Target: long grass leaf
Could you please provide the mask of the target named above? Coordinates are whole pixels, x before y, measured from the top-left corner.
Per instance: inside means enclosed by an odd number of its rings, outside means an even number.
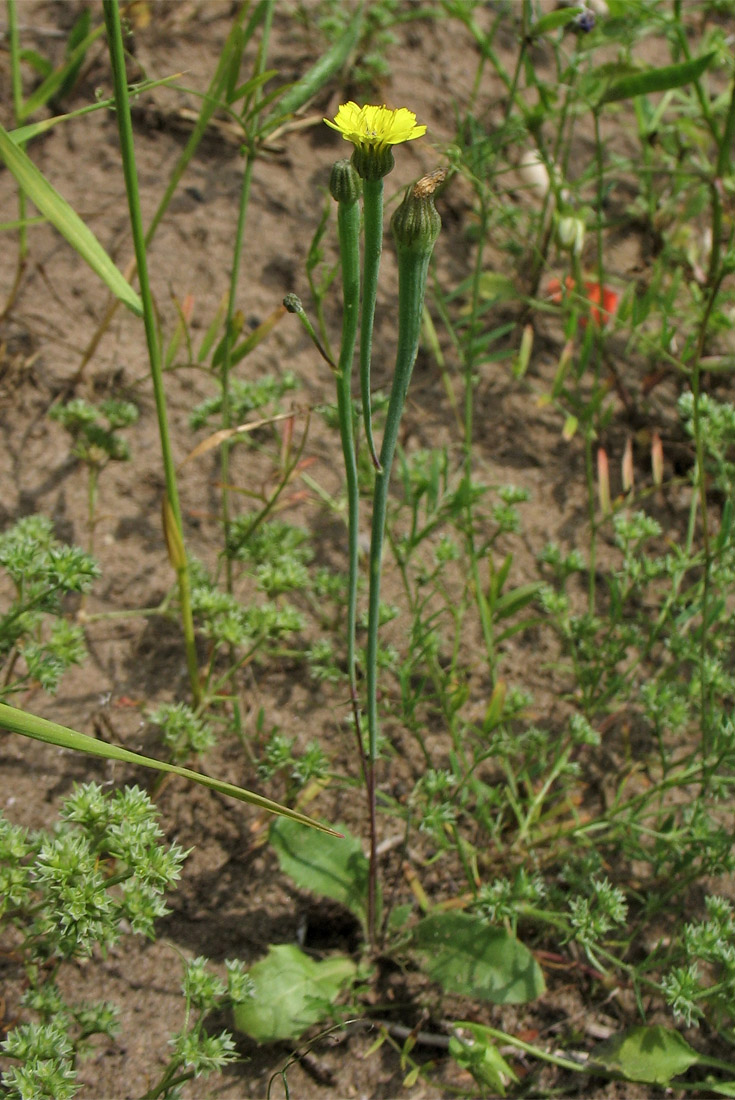
[[[30,738],[63,748],[125,763],[140,765],[159,771],[170,773],[200,784],[227,796],[246,802],[270,813],[287,817],[300,823],[337,836],[341,835],[313,819],[245,789],[210,777],[186,768],[157,760],[107,743],[0,702],[0,728]]]
[[[21,148],[14,143],[5,129],[0,126],[0,155],[22,190],[38,209],[55,227],[115,295],[139,317],[142,313],[142,304],[139,297],[112,261],[92,232],[62,196],[58,193]]]
[[[612,84],[601,97],[600,106],[639,95],[665,91],[685,85],[698,79],[715,59],[716,53],[712,51],[703,56],[687,61],[657,68],[651,68],[638,73],[624,76]]]
[[[319,91],[335,75],[341,70],[357,43],[362,25],[363,7],[361,2],[340,38],[331,49],[324,54],[315,65],[308,70],[304,77],[292,85],[284,95],[276,111],[277,118],[269,119],[265,128],[269,128],[283,120],[283,116],[294,113]]]

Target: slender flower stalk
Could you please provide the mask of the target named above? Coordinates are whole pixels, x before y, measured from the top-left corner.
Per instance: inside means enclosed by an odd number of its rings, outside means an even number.
[[[383,179],[394,167],[394,159],[391,147],[425,135],[426,125],[417,125],[415,114],[406,108],[392,110],[384,106],[359,106],[351,101],[340,106],[334,121],[324,119],[325,123],[342,134],[343,138],[354,145],[352,164],[364,183],[364,245],[363,294],[360,333],[360,385],[364,427],[368,447],[375,469],[381,469],[374,440],[371,410],[371,363],[374,322],[383,233]]]
[[[14,122],[16,127],[21,125],[23,120],[23,96],[21,66],[21,53],[16,0],[7,0],[7,38],[9,50]],[[17,296],[27,261],[28,247],[26,219],[26,195],[21,187],[18,191],[18,258],[13,285],[0,315],[0,321],[9,313]]]
[[[288,293],[283,300],[283,304],[288,312],[296,315],[301,323],[316,349],[327,364],[333,371],[337,372],[337,367],[326,349],[321,342],[315,330],[304,309],[300,298],[295,293]]]
[[[377,473],[374,492],[371,542],[367,666],[369,742],[370,761],[376,760],[378,727],[377,708],[377,656],[382,553],[389,482],[400,422],[418,349],[426,281],[429,263],[441,224],[434,205],[433,192],[438,182],[437,177],[426,177],[411,188],[393,217],[391,225],[397,248],[399,275],[398,310],[398,341],[395,369],[380,454],[381,470]]]
[[[377,180],[365,179],[363,212],[364,220],[364,245],[363,296],[360,335],[360,385],[364,430],[371,459],[376,470],[380,470],[380,463],[375,445],[372,424],[371,389],[371,373],[372,343],[379,271],[382,251],[383,225],[383,196],[384,186],[382,178]]]
[[[343,290],[343,314],[341,347],[336,375],[339,425],[344,459],[348,504],[348,535],[349,557],[347,627],[347,660],[351,699],[360,755],[365,769],[364,747],[360,728],[356,665],[356,638],[359,517],[359,489],[353,423],[353,408],[351,379],[360,309],[360,286],[359,253],[361,180],[347,159],[334,164],[330,180],[330,191],[338,206],[338,230]]]
[[[360,381],[366,439],[377,474],[374,492],[369,587],[369,613],[367,663],[367,701],[370,747],[365,755],[360,731],[353,657],[350,661],[351,685],[367,792],[370,833],[370,861],[367,914],[368,938],[374,944],[377,920],[377,826],[375,772],[378,731],[377,704],[377,658],[380,581],[388,486],[400,419],[418,346],[427,269],[440,224],[432,199],[437,179],[428,176],[411,189],[392,221],[399,257],[399,330],[396,368],[379,458],[373,440],[370,392],[372,339],[383,230],[383,178],[394,166],[392,146],[421,137],[427,128],[416,123],[416,115],[404,107],[392,111],[385,106],[363,106],[351,102],[341,105],[333,121],[323,120],[354,146],[351,165],[364,184],[364,242],[363,297],[360,318]],[[340,234],[345,306],[342,348],[338,373],[338,400],[350,506],[350,598],[348,618],[348,651],[354,654],[354,616],[357,569],[357,490],[349,376],[354,344],[352,301],[359,302],[359,284],[356,279],[357,248],[352,245],[358,230],[351,207],[352,197],[343,168],[339,179],[346,192],[343,198],[332,187],[332,195],[340,201]],[[349,479],[356,478],[353,498]]]
[[[393,217],[391,225],[398,255],[399,282],[398,305],[398,339],[395,369],[374,489],[370,559],[367,654],[367,711],[369,738],[368,759],[368,791],[371,807],[371,821],[375,815],[375,772],[379,727],[377,702],[378,644],[382,559],[388,491],[399,426],[418,349],[428,266],[441,225],[433,200],[434,189],[444,177],[443,171],[424,178],[411,188]],[[368,929],[373,940],[375,932],[377,885],[377,837],[372,829],[368,894]]]
[[[225,319],[223,352],[220,370],[220,380],[222,391],[221,424],[225,430],[232,426],[231,398],[231,355],[235,339],[234,326],[235,306],[239,289],[239,278],[242,265],[245,231],[253,173],[258,154],[255,146],[251,145],[247,152],[241,187],[233,249],[230,283]],[[232,516],[232,506],[230,484],[230,440],[224,439],[220,452],[220,469],[222,485],[222,512],[224,544],[230,546]],[[254,70],[255,76],[261,76],[265,69],[274,9],[272,0],[263,6],[263,21],[261,42]],[[231,555],[225,554],[225,570],[227,591],[232,594],[233,584],[233,565]],[[257,106],[261,96],[260,88],[255,88],[255,107],[250,124],[253,132],[257,132],[260,116]]]

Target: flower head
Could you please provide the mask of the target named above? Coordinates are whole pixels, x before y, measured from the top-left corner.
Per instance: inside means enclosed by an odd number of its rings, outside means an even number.
[[[390,109],[385,106],[376,106],[366,105],[361,108],[355,102],[351,101],[340,106],[334,120],[323,119],[325,123],[342,134],[344,139],[352,142],[356,147],[367,148],[378,148],[383,146],[400,144],[424,135],[427,129],[426,125],[416,125],[416,114],[406,108]]]
[[[359,174],[365,179],[380,179],[393,168],[393,157],[390,147],[423,136],[427,129],[425,125],[417,125],[415,113],[406,108],[390,109],[385,106],[368,105],[360,107],[354,101],[340,105],[333,122],[325,118],[324,123],[342,134],[344,140],[351,141],[355,147],[353,163]]]

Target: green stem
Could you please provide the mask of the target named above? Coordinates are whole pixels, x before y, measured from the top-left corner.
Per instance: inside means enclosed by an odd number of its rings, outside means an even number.
[[[320,335],[317,334],[310,320],[306,314],[299,298],[295,295],[287,295],[283,302],[289,312],[293,312],[298,318],[319,354],[331,369],[336,372],[337,367],[333,360],[328,346],[328,342],[321,330],[323,326],[323,318],[319,318]],[[310,281],[314,295],[318,296],[313,286],[314,282]]]
[[[584,450],[585,472],[587,487],[587,505],[590,533],[588,571],[588,610],[591,616],[595,614],[596,594],[596,559],[598,526],[596,521],[595,502],[595,471],[593,451],[593,429],[590,423],[586,423],[584,431]]]
[[[398,338],[395,371],[380,454],[380,464],[375,478],[370,556],[367,653],[367,709],[369,736],[368,796],[372,821],[376,812],[375,768],[379,727],[377,702],[378,642],[382,556],[390,476],[398,435],[399,426],[418,349],[427,272],[433,244],[421,253],[398,246],[399,285],[398,306]],[[377,840],[373,829],[371,837],[370,868],[368,890],[368,932],[370,940],[374,942],[375,930],[377,886]]]
[[[370,556],[370,575],[367,656],[368,721],[369,725],[369,756],[371,761],[375,761],[377,754],[378,719],[377,714],[377,661],[380,591],[383,546],[389,482],[401,418],[419,342],[423,297],[430,256],[424,257],[405,253],[399,256],[399,328],[395,370],[380,453],[380,466],[375,481]]]
[[[196,1075],[193,1069],[184,1071],[175,1076],[176,1071],[180,1068],[180,1063],[177,1061],[166,1070],[161,1080],[142,1097],[142,1100],[156,1100],[165,1093],[168,1093],[177,1086],[184,1083],[189,1080],[193,1079]]]
[[[8,39],[10,56],[11,78],[13,101],[13,113],[15,125],[19,127],[23,116],[22,76],[20,66],[20,39],[17,21],[17,9],[16,0],[7,0]],[[3,313],[3,317],[11,306],[19,288],[28,253],[28,244],[26,227],[27,213],[25,192],[19,188],[18,195],[19,247],[16,277]]]
[[[231,427],[230,359],[233,340],[233,322],[242,254],[245,227],[254,163],[254,156],[248,155],[242,183],[233,250],[233,257],[225,325],[225,338],[220,377],[222,397],[221,427],[225,429]],[[222,445],[220,455],[220,470],[222,485],[222,512],[224,544],[229,551],[231,528],[230,469],[229,461],[231,445],[230,441],[225,440]],[[231,594],[233,585],[232,562],[229,552],[225,553],[226,589]]]
[[[716,123],[711,112],[709,102],[699,78],[692,81],[703,117],[716,143],[720,144],[721,140]],[[685,61],[691,61],[691,54],[687,38],[687,33],[682,19],[681,0],[674,0],[674,17],[672,25],[677,41]],[[724,149],[724,141],[719,147]]]
[[[145,237],[146,246],[150,246],[160,223],[199,144],[216,109],[222,105],[233,61],[233,50],[242,49],[243,34],[241,24],[249,8],[249,3],[245,0],[235,17],[220,57],[214,77],[203,97],[202,108],[198,119],[173,171],[166,189],[159,203]],[[120,302],[114,295],[108,305],[104,317],[84,351],[73,382],[78,382],[87,364],[91,359],[115,315]],[[127,277],[132,280],[136,271],[135,260],[127,270]]]
[[[91,557],[94,555],[95,528],[96,526],[96,510],[98,495],[99,466],[91,464],[88,468],[88,495],[87,502],[88,508],[87,523],[88,531],[87,550]]]
[[[143,230],[126,73],[124,50],[118,0],[102,0],[113,76],[116,108],[120,138],[122,161],[143,307],[145,332],[158,422],[167,498],[180,542],[183,547],[183,530],[175,467],[170,441],[163,378],[160,343],[158,337],[155,311],[148,273],[145,237]],[[188,670],[193,699],[198,706],[201,697],[191,604],[188,562],[184,561],[176,566]]]
[[[524,1041],[510,1034],[483,1024],[484,1029],[489,1036],[505,1044],[511,1045],[538,1059],[567,1070],[579,1073],[589,1073],[585,1066],[559,1055],[551,1054],[539,1047]]]
[[[480,296],[484,257],[484,243],[488,238],[488,210],[485,193],[479,193],[480,224],[481,228],[473,271],[471,297],[471,318],[476,319],[470,324],[463,356],[463,371],[465,383],[464,406],[463,462],[466,491],[465,526],[465,538],[470,566],[473,590],[478,611],[490,673],[495,678],[495,644],[492,617],[483,591],[474,532],[475,526],[472,487],[474,400],[477,381],[475,374],[477,319],[480,315]]]
[[[360,338],[360,383],[365,433],[370,456],[377,471],[381,469],[373,437],[371,408],[371,367],[372,345],[378,278],[382,249],[383,227],[383,178],[376,180],[363,180],[364,249],[363,272],[363,293]]]
[[[252,179],[256,156],[255,148],[248,151],[242,183],[233,251],[232,265],[225,322],[225,334],[220,378],[222,390],[222,429],[231,427],[230,361],[233,342],[233,322],[238,290],[245,229]],[[220,468],[222,484],[222,515],[225,548],[230,546],[231,519],[230,468],[229,464],[231,443],[226,439],[222,444],[220,456]],[[261,42],[255,67],[255,77],[260,76],[264,73],[274,6],[272,0],[265,4]],[[228,593],[232,592],[233,582],[232,559],[227,552],[225,558],[226,585]],[[252,123],[253,131],[257,131],[260,116],[255,112]]]
[[[700,646],[700,698],[703,754],[707,754],[711,748],[711,713],[707,669],[708,622],[712,559],[710,542],[705,465],[705,451],[701,420],[701,360],[704,353],[709,327],[709,323],[725,273],[721,264],[723,210],[722,205],[722,179],[730,170],[730,152],[735,130],[735,79],[731,86],[729,103],[723,138],[719,148],[714,178],[711,183],[712,209],[712,245],[707,282],[708,292],[697,338],[696,353],[691,376],[691,386],[693,398],[693,430],[696,454],[696,470],[701,519],[704,568],[702,610],[702,626]]]
[[[360,211],[359,202],[338,202],[338,229],[343,285],[343,317],[341,346],[336,378],[339,424],[345,470],[348,505],[348,530],[349,564],[347,618],[347,659],[349,683],[359,751],[365,771],[364,745],[360,729],[356,666],[356,636],[359,533],[359,488],[353,424],[353,408],[351,379],[360,308],[359,240],[360,228]]]
[[[22,77],[20,69],[20,42],[17,18],[17,9],[16,0],[7,0],[8,39],[11,64],[11,79],[13,102],[13,113],[16,126],[21,124],[23,113]]]
[[[528,0],[523,0],[522,4],[521,23],[519,38],[519,47],[514,71],[509,85],[504,118],[504,126],[509,123],[515,103],[518,90],[519,80],[526,53],[528,38],[528,29],[530,17]]]

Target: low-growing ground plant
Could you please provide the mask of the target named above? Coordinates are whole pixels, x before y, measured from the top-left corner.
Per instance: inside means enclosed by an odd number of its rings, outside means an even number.
[[[95,1035],[114,1039],[119,1030],[117,1006],[105,1001],[77,1002],[67,1000],[58,984],[65,968],[74,961],[105,953],[129,932],[155,939],[155,922],[167,912],[163,894],[175,885],[187,853],[176,844],[165,846],[155,807],[146,793],[134,786],[107,793],[96,783],[77,786],[60,811],[60,821],[53,830],[27,831],[0,817],[0,931],[9,960],[5,989],[14,991],[30,1019],[9,1029],[0,1049],[6,1067],[2,1074],[3,1095],[15,1100],[33,1097],[72,1098],[78,1090],[77,1071],[80,1062],[93,1053]],[[226,1000],[240,1006],[251,996],[253,986],[239,962],[228,963],[226,984],[209,969],[205,958],[197,958],[185,964],[182,990],[186,1007],[181,1029],[172,1033],[166,1068],[148,1097],[174,1097],[184,1081],[207,1076],[234,1059],[234,1041],[228,1031],[214,1037],[204,1030],[205,1017]]]
[[[88,550],[90,554],[94,552],[94,540],[100,473],[111,461],[126,461],[130,459],[130,447],[120,432],[138,420],[138,408],[130,402],[117,399],[106,399],[97,407],[81,398],[77,398],[67,403],[53,406],[49,412],[49,417],[62,425],[69,433],[73,442],[72,453],[87,469],[88,531]]]
[[[78,547],[65,545],[55,537],[51,521],[41,514],[23,518],[0,535],[0,562],[4,575],[4,609],[0,618],[0,699],[5,700],[35,684],[50,692],[56,691],[64,671],[72,665],[83,663],[87,655],[83,630],[67,612],[71,610],[67,600],[88,591],[99,574],[99,567],[93,558]]]

